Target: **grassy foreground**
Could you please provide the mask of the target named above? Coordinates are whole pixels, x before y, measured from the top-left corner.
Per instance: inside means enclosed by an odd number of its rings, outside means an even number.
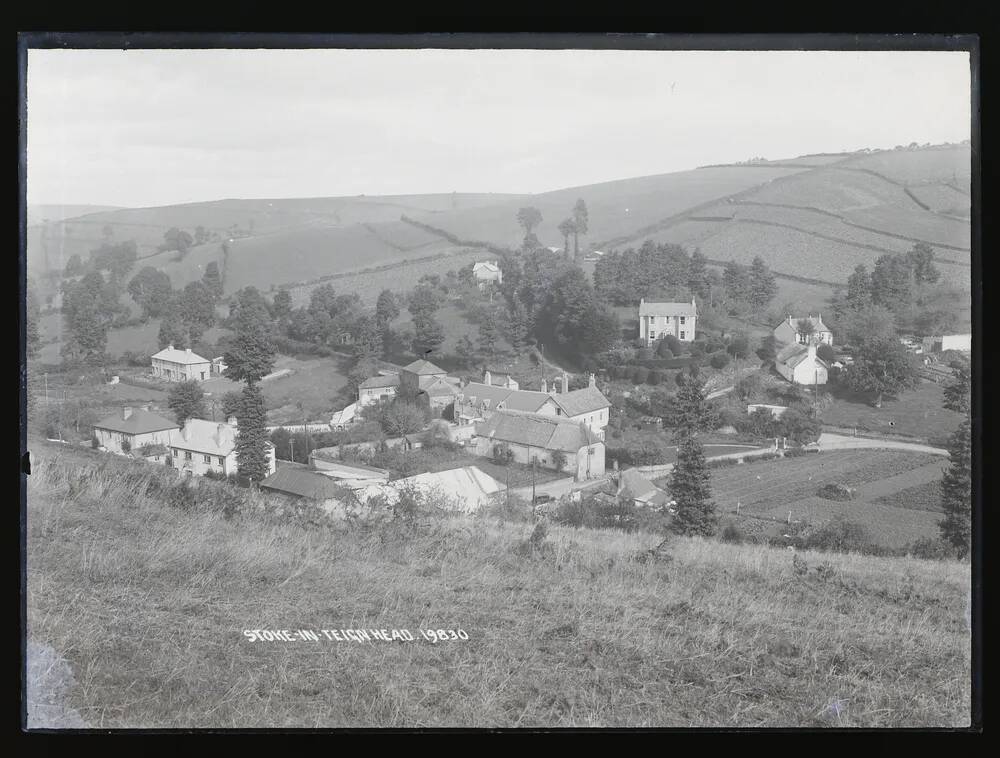
[[[668,544],[668,559],[649,554],[659,537],[555,528],[532,547],[531,526],[492,519],[428,519],[412,533],[395,529],[338,531],[266,515],[230,515],[199,506],[180,509],[148,496],[143,471],[43,448],[28,482],[28,642],[54,651],[68,662],[73,677],[62,704],[93,727],[590,726],[964,726],[970,719],[969,564],[806,553],[683,538]],[[414,641],[341,641],[249,642],[242,630],[409,629]],[[462,629],[470,639],[429,643],[419,629]]]

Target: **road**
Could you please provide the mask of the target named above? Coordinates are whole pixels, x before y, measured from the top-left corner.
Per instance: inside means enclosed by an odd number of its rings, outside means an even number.
[[[822,433],[819,438],[818,443],[819,449],[825,451],[830,450],[853,449],[897,449],[948,456],[948,450],[921,444],[902,442],[884,439],[879,439]]]
[[[598,486],[606,482],[606,479],[599,479],[577,482],[572,477],[569,477],[535,485],[535,495],[544,494],[551,495],[555,500],[574,490],[584,489]],[[532,486],[528,486],[511,489],[512,494],[530,501],[532,494]]]

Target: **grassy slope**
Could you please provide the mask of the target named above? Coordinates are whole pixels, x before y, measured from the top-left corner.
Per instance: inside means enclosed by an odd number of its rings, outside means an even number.
[[[531,527],[487,520],[432,523],[419,537],[401,541],[203,512],[181,512],[142,496],[106,471],[85,479],[81,460],[70,461],[75,494],[68,495],[67,468],[45,450],[36,462],[28,493],[28,632],[31,642],[49,644],[69,662],[76,681],[65,702],[94,727],[569,726],[959,726],[969,723],[968,564],[799,553],[811,569],[826,562],[833,573],[796,575],[787,551],[682,539],[672,545],[673,563],[636,559],[659,538],[610,532],[550,530],[546,555],[523,556],[516,549]],[[470,641],[359,644],[343,642],[248,643],[242,629],[462,628]]]

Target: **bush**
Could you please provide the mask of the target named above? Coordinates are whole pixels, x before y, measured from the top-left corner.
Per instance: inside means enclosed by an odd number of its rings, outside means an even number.
[[[706,461],[707,468],[720,468],[738,465],[739,461],[735,458],[722,458],[718,459],[710,459]]]
[[[853,499],[855,493],[851,488],[841,484],[831,484],[824,485],[817,490],[817,496],[830,500],[839,501],[847,501]]]
[[[728,353],[724,351],[720,351],[711,355],[710,364],[714,369],[723,369],[730,363],[730,357]]]
[[[841,518],[837,518],[821,527],[803,540],[803,547],[822,551],[851,552],[869,555],[882,556],[892,553],[888,549],[876,543],[873,536],[864,525],[846,520]]]
[[[817,348],[816,354],[818,358],[828,363],[828,364],[836,361],[837,357],[835,352],[829,344],[821,343]]]
[[[662,381],[663,377],[662,371],[658,369],[650,370],[649,375],[647,379],[647,383],[653,386],[659,385]]]
[[[642,384],[646,382],[649,376],[649,369],[640,366],[633,369],[632,379],[635,384]]]
[[[721,532],[720,537],[723,542],[734,544],[742,544],[746,538],[745,534],[733,522],[728,522]]]
[[[660,343],[657,349],[657,357],[664,359],[670,359],[674,358],[674,353],[666,346],[664,342],[660,342]]]
[[[924,537],[910,544],[906,549],[907,554],[917,558],[933,560],[941,560],[954,559],[958,557],[958,553],[953,545],[947,541],[940,538]]]
[[[684,351],[684,346],[678,338],[669,334],[664,336],[660,342],[660,350],[664,353],[669,353],[670,355],[663,354],[662,357],[680,356]]]
[[[785,457],[799,457],[807,454],[820,452],[818,448],[789,448],[784,451]]]

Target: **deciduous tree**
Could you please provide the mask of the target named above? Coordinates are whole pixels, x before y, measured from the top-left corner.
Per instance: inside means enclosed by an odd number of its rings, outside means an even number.
[[[167,405],[173,411],[176,422],[183,427],[186,421],[191,418],[205,418],[207,414],[204,392],[197,381],[185,381],[173,385],[168,394]]]
[[[873,403],[874,407],[881,407],[883,395],[887,394],[894,395],[916,385],[917,373],[911,356],[896,339],[874,338],[862,343],[854,362],[847,371],[847,383],[854,391],[870,393],[874,396]]]

